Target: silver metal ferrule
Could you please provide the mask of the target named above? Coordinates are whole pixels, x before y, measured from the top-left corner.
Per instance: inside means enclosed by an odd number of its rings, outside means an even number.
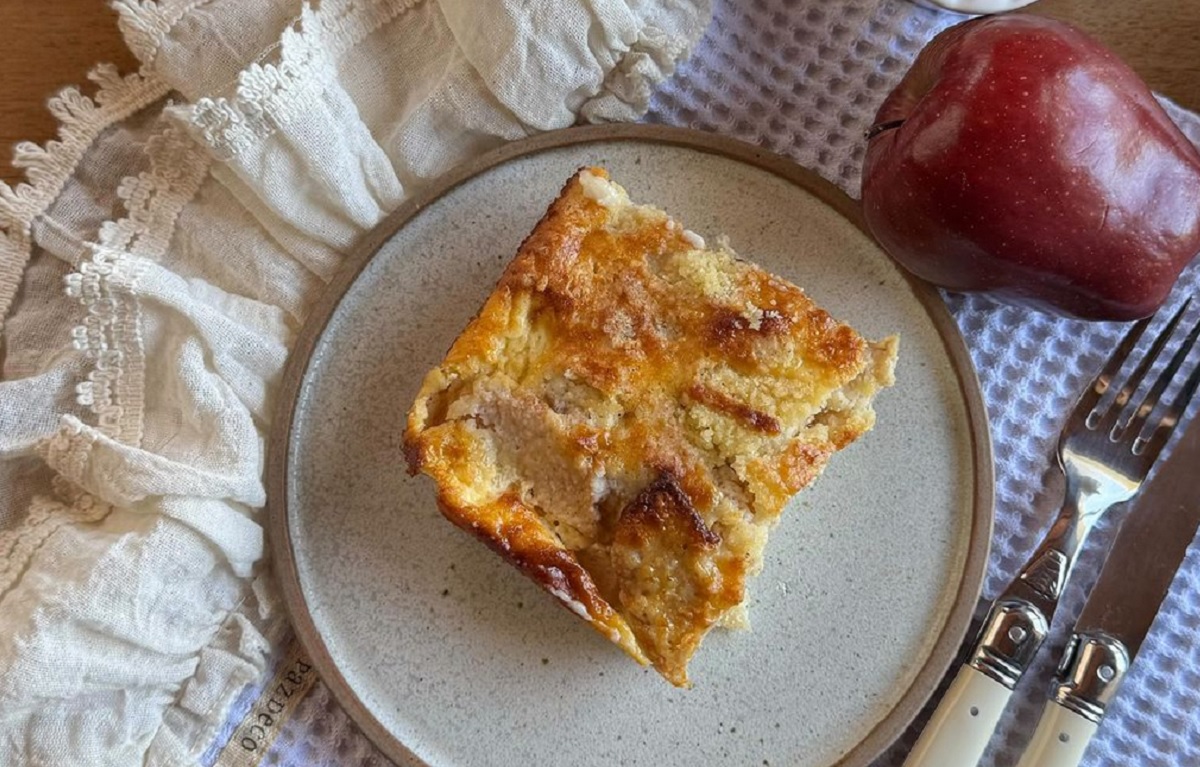
[[[1011,690],[1031,663],[1048,632],[1048,622],[1042,612],[1030,602],[1016,598],[1004,598],[997,601],[989,615],[968,664]]]
[[[1101,632],[1073,634],[1058,671],[1060,683],[1055,691],[1055,702],[1095,723],[1099,723],[1129,668],[1130,658],[1125,646],[1118,640]]]

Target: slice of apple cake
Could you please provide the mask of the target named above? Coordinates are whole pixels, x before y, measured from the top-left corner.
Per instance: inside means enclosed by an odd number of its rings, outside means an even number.
[[[894,337],[872,344],[816,306],[800,289],[740,259],[726,247],[711,247],[656,208],[635,204],[602,168],[585,168],[572,177],[506,269],[496,288],[436,369],[427,375],[409,414],[405,442],[410,469],[434,478],[440,510],[454,523],[471,532],[641,663],[650,663],[674,685],[688,685],[687,663],[714,624],[738,624],[747,578],[760,568],[764,541],[789,498],[816,478],[831,455],[873,427],[875,392],[892,384],[898,342]]]

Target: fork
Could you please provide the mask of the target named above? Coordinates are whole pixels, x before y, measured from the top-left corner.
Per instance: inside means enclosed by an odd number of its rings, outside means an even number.
[[[971,767],[979,762],[1016,684],[1031,663],[1046,636],[1068,577],[1090,531],[1108,509],[1133,498],[1172,434],[1200,384],[1200,375],[1190,375],[1157,423],[1151,424],[1147,434],[1147,423],[1200,336],[1198,323],[1155,379],[1137,407],[1129,404],[1170,340],[1192,301],[1189,297],[1153,341],[1150,348],[1110,403],[1102,407],[1103,399],[1151,322],[1149,318],[1134,324],[1090,386],[1084,391],[1061,434],[1057,450],[1058,465],[1066,477],[1065,501],[1055,521],[1036,550],[992,606],[974,648],[905,762],[905,767]]]

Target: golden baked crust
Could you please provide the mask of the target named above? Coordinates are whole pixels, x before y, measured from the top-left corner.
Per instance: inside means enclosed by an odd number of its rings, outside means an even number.
[[[897,340],[870,343],[814,305],[800,289],[737,258],[726,247],[709,248],[658,209],[633,204],[601,168],[577,172],[521,247],[483,307],[424,382],[409,415],[405,441],[410,468],[436,480],[439,507],[452,522],[470,531],[638,660],[652,665],[675,685],[688,685],[686,664],[711,626],[736,620],[748,576],[759,570],[765,537],[788,499],[820,474],[828,458],[874,425],[871,401],[878,388],[891,385]]]

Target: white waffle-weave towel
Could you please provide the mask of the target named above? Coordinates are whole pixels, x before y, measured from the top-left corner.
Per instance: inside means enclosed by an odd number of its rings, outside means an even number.
[[[174,764],[211,761],[278,647],[284,626],[261,562],[262,439],[286,349],[312,298],[359,236],[404,198],[454,162],[513,138],[583,120],[650,119],[725,133],[789,155],[856,195],[864,130],[876,107],[927,38],[959,19],[899,0],[724,0],[690,61],[650,95],[695,42],[710,15],[707,1],[327,0],[311,7],[295,0],[117,0],[128,42],[143,64],[142,74],[124,78],[100,68],[95,100],[69,91],[51,105],[64,126],[61,143],[18,149],[32,185],[0,194],[0,314],[6,314],[4,371],[0,392],[0,660],[0,764]],[[976,359],[991,413],[998,466],[997,528],[987,590],[994,594],[1035,543],[1045,519],[1026,513],[1042,491],[1041,473],[1072,397],[1122,329],[1053,319],[955,297],[950,302]],[[1142,764],[1189,766],[1200,762],[1200,556],[1192,552],[1154,630],[1086,760],[1088,767]],[[274,745],[267,763],[343,765],[384,763],[318,684]],[[1011,765],[1034,723],[1036,690],[1024,690],[984,763]],[[1200,119],[1175,111],[1193,140],[1200,140]],[[1064,619],[1079,608],[1079,586],[1070,593]]]

